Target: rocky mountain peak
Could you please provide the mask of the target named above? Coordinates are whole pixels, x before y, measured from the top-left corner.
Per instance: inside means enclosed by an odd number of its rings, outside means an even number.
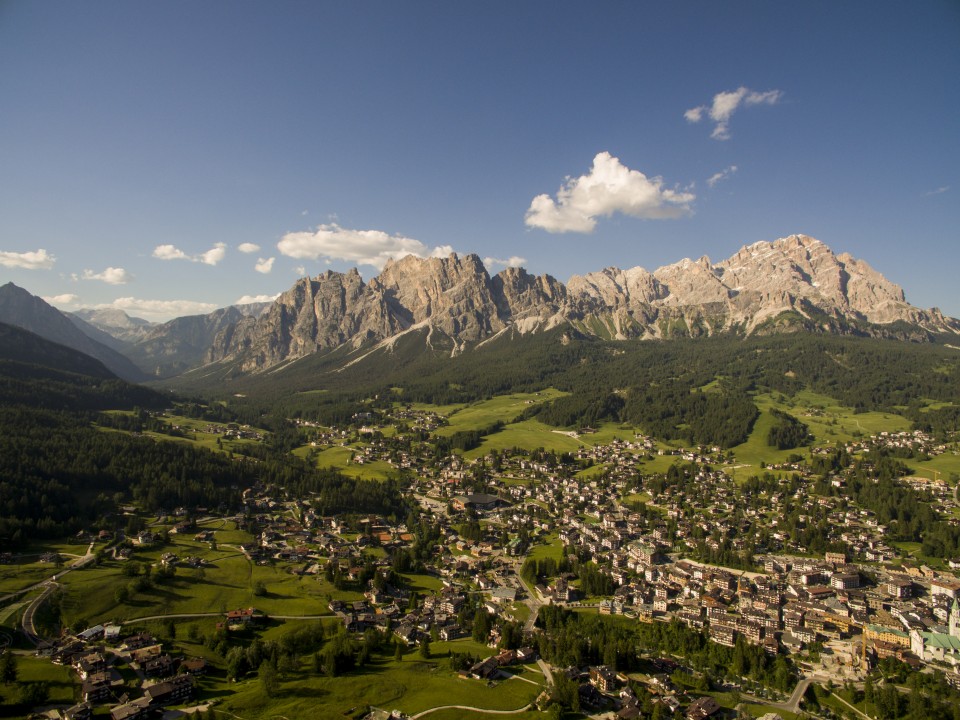
[[[424,258],[411,255],[387,262],[382,271],[365,283],[356,268],[345,273],[327,271],[314,278],[301,278],[258,317],[245,317],[217,328],[217,336],[207,353],[207,361],[229,361],[248,371],[260,371],[320,350],[388,341],[405,332],[423,329],[429,345],[432,333],[440,332],[452,341],[454,352],[506,332],[533,333],[562,323],[576,327],[579,331],[616,339],[640,338],[764,331],[767,321],[786,313],[807,318],[811,327],[826,329],[824,318],[883,325],[900,320],[927,330],[960,332],[959,321],[907,305],[902,290],[863,262],[846,254],[838,255],[816,238],[798,234],[770,242],[760,241],[743,247],[727,259],[715,264],[706,256],[662,266],[652,273],[640,266],[624,270],[613,267],[571,278],[566,285],[549,276],[534,276],[522,268],[506,268],[492,278],[476,254]]]

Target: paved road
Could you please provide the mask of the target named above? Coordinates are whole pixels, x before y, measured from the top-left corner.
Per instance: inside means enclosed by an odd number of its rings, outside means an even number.
[[[813,678],[806,678],[801,678],[787,702],[782,707],[783,709],[796,714],[800,712],[800,703],[803,697],[813,680]]]
[[[21,629],[31,643],[36,646],[40,644],[40,639],[35,626],[35,615],[38,609],[54,590],[58,587],[56,583],[52,581],[46,581],[43,592],[28,605],[22,617],[21,624]]]
[[[28,605],[22,617],[21,628],[29,641],[35,645],[39,645],[40,639],[35,626],[35,615],[38,609],[58,586],[56,580],[71,571],[85,566],[92,562],[95,556],[93,552],[94,543],[91,542],[85,555],[74,560],[67,566],[63,568],[50,579],[34,585],[14,595],[32,591],[39,588],[43,588],[43,592]]]

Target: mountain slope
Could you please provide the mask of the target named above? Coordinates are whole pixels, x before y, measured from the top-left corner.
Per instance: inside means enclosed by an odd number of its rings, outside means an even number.
[[[144,373],[129,359],[115,350],[87,336],[65,315],[48,304],[44,301],[12,283],[8,283],[0,288],[0,321],[26,329],[52,342],[67,346],[101,361],[107,368],[120,377],[128,381],[137,382],[144,379]]]
[[[686,259],[651,272],[639,267],[626,270],[611,268],[571,278],[566,286],[549,276],[534,277],[521,269],[507,269],[492,278],[476,255],[423,258],[409,256],[388,263],[380,274],[365,284],[356,270],[302,279],[258,319],[248,318],[218,335],[207,356],[209,362],[233,364],[243,372],[260,372],[319,351],[383,341],[418,328],[426,329],[425,342],[430,346],[439,335],[451,339],[454,353],[507,332],[523,334],[569,324],[584,333],[614,339],[710,336],[719,333],[748,334],[808,330],[823,332],[929,339],[929,333],[960,333],[960,322],[935,310],[924,311],[907,304],[902,290],[863,262],[845,254],[836,256],[825,244],[802,234],[770,242],[758,242],[715,265],[706,256],[694,261]]]

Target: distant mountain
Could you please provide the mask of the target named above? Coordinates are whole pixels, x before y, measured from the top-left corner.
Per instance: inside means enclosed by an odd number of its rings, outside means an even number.
[[[130,409],[134,407],[161,409],[171,401],[168,396],[151,389],[122,380],[98,360],[73,348],[53,342],[23,328],[0,322],[0,407],[26,406],[32,409],[79,410]]]
[[[380,343],[388,346],[405,333],[423,330],[427,346],[451,345],[454,354],[482,341],[569,325],[586,334],[612,339],[690,337],[729,333],[744,335],[805,331],[929,340],[936,333],[960,333],[960,322],[933,309],[926,312],[907,303],[902,290],[864,262],[846,254],[836,255],[824,243],[803,235],[795,235],[772,242],[758,242],[715,265],[706,256],[694,261],[686,259],[651,272],[639,267],[626,270],[611,268],[571,278],[566,286],[548,275],[536,277],[519,268],[509,268],[491,278],[477,255],[424,258],[409,256],[388,263],[380,274],[365,284],[355,269],[345,273],[327,272],[315,278],[302,278],[258,318],[249,317],[221,328],[208,349],[206,361],[232,365],[241,372],[260,372],[315,352]]]
[[[0,323],[0,363],[16,363],[41,367],[54,371],[77,374],[100,380],[115,379],[116,375],[109,371],[103,363],[90,356],[61,344],[54,343],[21,327],[5,323]]]
[[[106,345],[91,338],[77,327],[68,317],[39,298],[12,283],[8,283],[0,288],[0,322],[23,328],[50,341],[69,347],[98,360],[119,377],[132,382],[138,382],[144,380],[144,374],[128,358]]]
[[[137,342],[143,338],[156,323],[127,315],[124,311],[117,309],[105,308],[103,309],[82,309],[72,313],[66,313],[69,317],[76,318],[127,345]]]
[[[235,328],[244,322],[255,318],[270,303],[235,306],[219,309],[209,314],[181,317],[149,328],[138,342],[124,350],[127,356],[155,377],[160,378],[174,376],[206,362],[211,347],[218,343],[221,336],[230,336]]]

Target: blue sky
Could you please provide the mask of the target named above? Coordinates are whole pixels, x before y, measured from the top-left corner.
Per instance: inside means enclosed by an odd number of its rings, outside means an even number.
[[[960,316],[960,176],[960,4],[953,0],[810,2],[179,2],[0,2],[0,275],[66,309],[113,305],[155,321],[285,291],[299,275],[358,267],[370,279],[389,255],[477,252],[494,273],[510,262],[561,279],[610,266],[655,268],[690,256],[723,260],[744,245],[803,232],[866,261],[904,288],[909,302]]]

